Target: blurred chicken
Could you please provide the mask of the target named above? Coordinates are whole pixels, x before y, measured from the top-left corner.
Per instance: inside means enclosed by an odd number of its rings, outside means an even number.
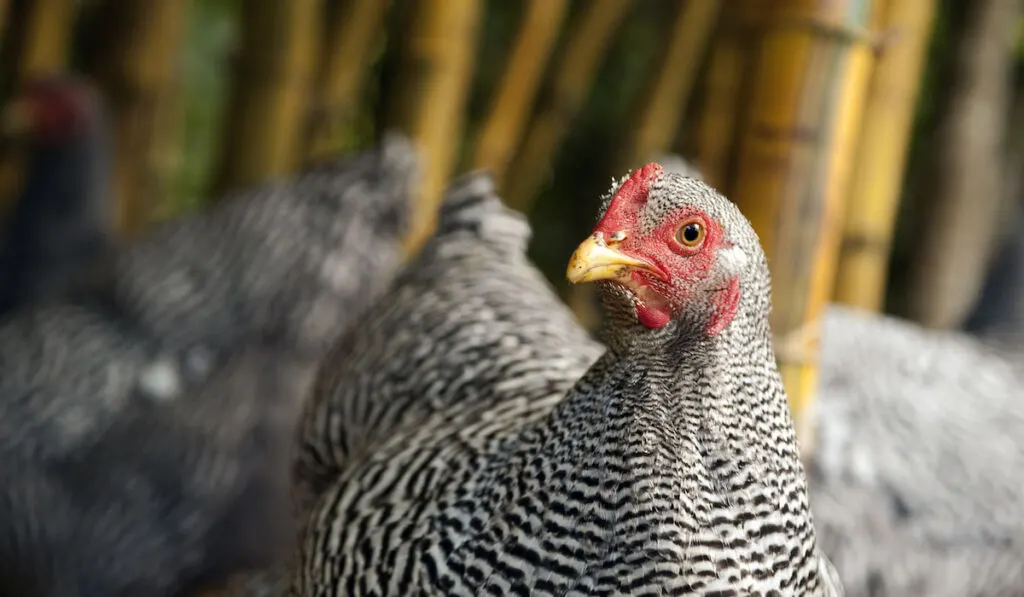
[[[0,319],[18,308],[59,297],[73,285],[114,246],[114,208],[110,186],[112,147],[108,125],[100,98],[95,89],[80,79],[68,75],[33,79],[6,108],[3,117],[4,136],[26,142],[28,152],[24,180],[0,241]]]
[[[154,597],[188,594],[241,569],[264,566],[290,550],[295,532],[289,516],[288,460],[298,406],[319,357],[334,338],[376,300],[400,262],[400,237],[407,227],[409,199],[416,177],[416,159],[409,141],[389,136],[378,149],[219,201],[213,209],[165,224],[109,260],[95,285],[63,301],[22,310],[0,327],[0,594],[24,597]]]

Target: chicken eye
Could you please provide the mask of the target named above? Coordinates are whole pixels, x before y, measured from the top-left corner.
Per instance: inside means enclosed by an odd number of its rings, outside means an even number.
[[[705,228],[698,222],[691,221],[684,224],[679,227],[676,233],[676,239],[681,245],[692,248],[698,246],[703,240],[705,236]]]

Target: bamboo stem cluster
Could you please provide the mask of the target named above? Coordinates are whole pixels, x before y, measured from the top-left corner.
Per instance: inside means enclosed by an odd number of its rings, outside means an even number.
[[[697,165],[708,182],[734,199],[753,223],[768,256],[775,284],[772,322],[783,376],[805,448],[817,377],[817,339],[821,314],[830,299],[878,311],[884,304],[889,255],[926,51],[938,6],[937,0],[678,0],[665,6],[673,19],[661,58],[652,68],[617,158],[616,175],[668,151],[679,129],[695,128]],[[391,6],[382,0],[248,0],[241,4],[241,38],[218,183],[220,190],[253,184],[339,152],[360,108],[361,94]],[[464,163],[492,171],[510,205],[527,212],[549,173],[562,140],[575,124],[622,23],[632,14],[633,0],[590,0],[578,16],[570,14],[570,0],[527,0],[499,82]],[[424,168],[407,249],[413,253],[431,232],[444,190],[459,164],[484,5],[480,0],[406,0],[400,4],[410,15],[408,30],[397,32],[398,70],[386,120],[376,127],[397,127],[411,136],[422,152]],[[114,102],[118,146],[116,189],[122,200],[122,223],[129,234],[140,231],[159,192],[161,156],[173,154],[172,131],[180,120],[172,99],[180,90],[176,74],[189,0],[106,0],[129,13],[99,74]],[[66,64],[74,4],[73,0],[35,0],[22,18],[17,76],[63,70]],[[974,187],[948,184],[935,217],[961,221]],[[944,320],[924,297],[947,288],[949,273],[934,279],[919,274],[916,311],[922,320]],[[1005,61],[1009,34],[961,60],[960,71],[975,72],[976,63]],[[1010,14],[1023,0],[984,0],[974,12],[978,32],[989,26],[994,14]],[[946,148],[949,163],[968,163],[967,153],[993,152],[993,133],[974,144]],[[694,90],[702,91],[702,111],[694,123],[683,122]],[[7,2],[0,0],[0,34],[9,33]],[[953,137],[980,120],[949,121]],[[946,236],[925,242],[935,255]],[[1002,85],[993,74],[982,80],[989,89]],[[964,88],[962,102],[972,101],[971,88]],[[583,314],[586,299],[574,296]]]
[[[803,448],[811,449],[810,422],[818,376],[817,357],[821,315],[831,295],[838,257],[843,215],[873,59],[869,33],[877,23],[877,8],[868,0],[823,3],[810,0],[785,0],[767,4],[759,51],[754,63],[749,111],[740,132],[732,197],[751,221],[767,254],[773,277],[773,308],[771,320],[779,365]]]

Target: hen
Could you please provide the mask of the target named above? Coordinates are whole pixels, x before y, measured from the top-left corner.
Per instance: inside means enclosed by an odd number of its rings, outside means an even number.
[[[412,145],[404,139],[390,138],[378,149],[228,198],[209,211],[166,224],[111,259],[96,287],[65,301],[20,311],[0,329],[0,593],[31,597],[178,595],[244,567],[265,565],[291,546],[294,530],[288,518],[288,457],[299,405],[316,363],[333,339],[374,302],[397,268],[416,170]]]
[[[594,235],[578,249],[568,271],[572,281],[605,280],[609,350],[587,369],[601,350],[585,336],[523,255],[528,230],[479,179],[469,179],[449,197],[438,234],[389,291],[387,312],[349,332],[349,347],[326,360],[303,428],[304,448],[299,470],[310,510],[291,594],[303,596],[352,595],[604,594],[841,595],[832,567],[816,550],[802,469],[768,333],[768,274],[763,254],[749,224],[729,202],[698,181],[670,174],[651,164],[613,187]]]
[[[834,561],[851,596],[1008,597],[1024,595],[1024,487],[1016,472],[1024,469],[1024,369],[1019,362],[963,333],[931,331],[897,319],[832,305],[825,315],[822,332],[820,387],[816,404],[815,449],[808,468],[812,503],[822,547]]]
[[[84,277],[115,246],[114,204],[109,183],[112,153],[110,134],[102,103],[94,88],[72,76],[54,76],[31,80],[22,93],[9,104],[4,112],[7,133],[27,141],[29,153],[22,187],[0,242],[0,319],[20,307],[60,297]]]
[[[815,417],[815,447],[808,466],[810,494],[820,545],[836,567],[850,597],[1011,597],[1024,594],[1024,562],[1019,555],[1024,544],[1024,485],[1014,472],[1024,468],[1024,369],[1018,359],[962,333],[933,331],[895,318],[833,305],[825,312],[820,348],[820,378]],[[693,177],[700,174],[683,161],[671,162]]]

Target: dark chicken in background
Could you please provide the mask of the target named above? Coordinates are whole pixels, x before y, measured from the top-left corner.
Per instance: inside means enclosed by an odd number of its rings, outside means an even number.
[[[60,297],[81,281],[115,245],[115,208],[110,181],[112,161],[112,140],[102,100],[96,90],[84,80],[67,74],[30,80],[21,92],[4,107],[0,122],[5,142],[23,143],[27,152],[24,176],[13,207],[0,232],[0,321],[19,308]]]
[[[19,310],[0,327],[0,594],[24,597],[123,597],[184,595],[243,569],[263,566],[291,550],[294,534],[289,497],[288,462],[298,408],[319,357],[340,332],[373,304],[401,261],[400,239],[408,224],[409,201],[417,176],[415,151],[407,140],[389,135],[378,148],[222,200],[211,209],[162,225],[105,261],[98,279],[73,297]]]

